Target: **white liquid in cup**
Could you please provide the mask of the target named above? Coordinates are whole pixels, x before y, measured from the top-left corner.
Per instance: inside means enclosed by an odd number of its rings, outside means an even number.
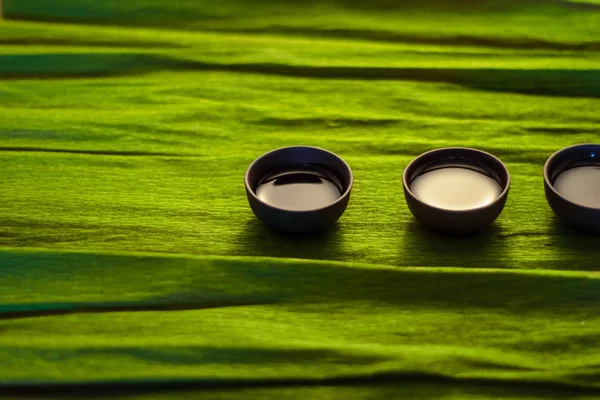
[[[427,172],[415,178],[410,187],[415,197],[427,204],[438,208],[457,211],[466,210],[482,207],[490,204],[496,200],[502,192],[502,186],[494,179],[479,172],[467,168],[455,167],[448,167]]]
[[[583,206],[593,208],[600,208],[600,166],[582,166],[569,169],[559,174],[554,183],[554,189],[562,196],[573,203]]]

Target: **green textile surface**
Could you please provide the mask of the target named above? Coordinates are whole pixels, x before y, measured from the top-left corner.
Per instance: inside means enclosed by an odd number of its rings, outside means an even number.
[[[0,397],[114,396],[133,399],[188,398],[250,398],[591,399],[600,397],[600,238],[563,228],[549,209],[543,193],[542,165],[551,153],[570,144],[600,141],[600,1],[364,1],[108,0],[4,0],[5,19],[0,25]],[[356,181],[347,211],[331,230],[310,236],[282,235],[263,227],[248,207],[243,185],[244,170],[258,156],[277,147],[300,144],[322,147],[341,155],[352,167]],[[505,211],[486,232],[467,238],[442,237],[422,229],[403,202],[402,169],[421,152],[445,146],[477,147],[499,156],[510,169],[512,184]]]

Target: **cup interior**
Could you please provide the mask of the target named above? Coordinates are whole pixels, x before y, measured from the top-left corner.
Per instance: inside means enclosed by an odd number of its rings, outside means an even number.
[[[294,185],[304,185],[303,190],[310,191],[310,201],[315,196],[329,196],[329,201],[322,199],[325,203],[314,202],[314,208],[321,208],[334,203],[344,197],[348,196],[353,183],[352,173],[348,165],[338,156],[326,150],[314,147],[299,146],[278,149],[265,154],[254,161],[247,170],[245,179],[246,187],[257,200],[278,208],[294,210],[311,210],[310,205],[304,206],[298,205],[294,198],[299,193],[294,191]],[[289,208],[284,201],[269,203],[261,192],[266,192],[266,185],[271,185],[269,189],[274,197],[279,192],[279,200],[284,196],[287,187]],[[314,190],[318,186],[322,186],[321,195],[319,190]],[[332,196],[332,190],[337,194]]]
[[[544,176],[548,184],[553,185],[559,175],[569,169],[585,166],[600,166],[600,144],[584,144],[567,147],[553,154],[547,161],[544,167]]]
[[[553,154],[546,162],[544,168],[544,179],[547,187],[552,191],[553,195],[558,196],[564,200],[579,206],[590,208],[600,209],[600,185],[598,178],[600,175],[600,144],[581,144],[565,148]]]
[[[435,185],[439,185],[438,193],[442,190],[449,193],[440,193],[455,199],[461,195],[464,203],[461,209],[472,209],[492,202],[501,197],[508,189],[510,182],[510,177],[507,169],[502,162],[492,155],[478,150],[465,148],[446,148],[427,152],[413,160],[406,169],[403,178],[405,187],[414,197],[427,204],[440,208],[447,208],[439,202],[431,201],[432,193],[436,194]],[[430,192],[428,196],[418,192],[424,190],[424,179],[427,175],[427,186]],[[482,196],[486,199],[479,204],[479,199],[469,199],[469,195]],[[466,193],[457,193],[466,189]],[[451,185],[456,182],[456,186]]]

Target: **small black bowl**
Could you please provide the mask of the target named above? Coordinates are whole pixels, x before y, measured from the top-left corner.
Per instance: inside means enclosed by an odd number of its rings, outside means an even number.
[[[507,168],[500,160],[488,153],[479,150],[466,148],[443,148],[427,152],[414,159],[405,169],[403,175],[403,184],[406,202],[413,215],[425,226],[440,233],[462,235],[481,230],[493,222],[503,210],[507,198],[510,185],[510,176]]]
[[[592,233],[600,233],[600,205],[596,206],[600,197],[600,180],[600,144],[578,144],[560,150],[549,157],[546,162],[543,169],[545,193],[548,204],[563,223],[574,228]],[[593,169],[593,174],[582,180],[574,175],[581,167]],[[562,176],[559,183],[559,177],[567,171],[571,177]],[[571,178],[571,182],[564,181]]]
[[[334,153],[316,147],[294,146],[274,150],[259,157],[250,165],[245,174],[245,186],[249,204],[257,218],[272,228],[287,232],[300,233],[322,230],[334,224],[346,210],[353,183],[353,174],[347,163]]]

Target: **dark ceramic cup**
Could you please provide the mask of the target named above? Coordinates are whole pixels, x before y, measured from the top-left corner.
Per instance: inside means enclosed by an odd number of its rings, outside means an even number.
[[[543,169],[545,193],[548,204],[561,221],[567,225],[583,231],[600,233],[600,144],[578,144],[560,150],[549,157],[546,162]]]
[[[443,148],[427,152],[414,159],[405,169],[403,175],[403,185],[406,202],[410,210],[417,220],[430,229],[447,234],[460,235],[469,234],[483,229],[493,222],[502,212],[508,195],[510,184],[510,177],[508,169],[499,159],[483,151],[467,148]]]
[[[250,206],[257,218],[270,227],[282,231],[297,233],[317,231],[330,227],[340,218],[347,208],[353,183],[353,174],[347,163],[334,153],[316,147],[294,146],[277,149],[267,153],[256,159],[248,168],[245,175],[245,189]]]

